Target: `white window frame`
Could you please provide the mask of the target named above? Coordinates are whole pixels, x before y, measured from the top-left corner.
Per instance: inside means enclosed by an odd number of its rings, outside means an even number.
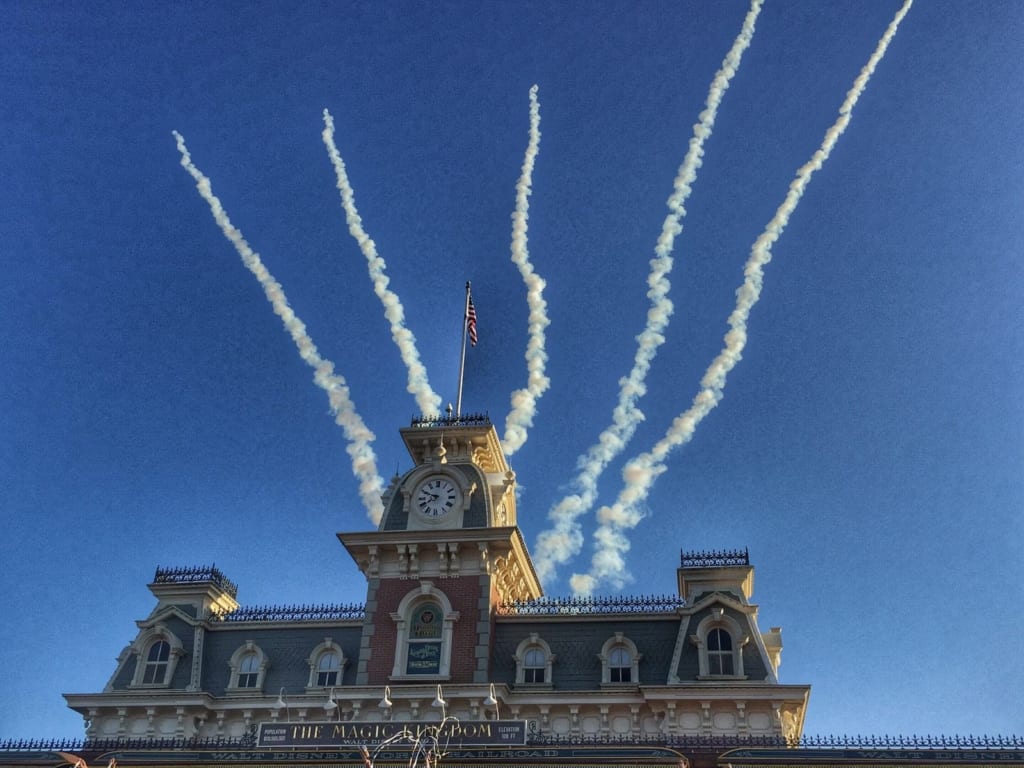
[[[627,637],[621,632],[616,632],[602,646],[601,652],[598,656],[602,664],[602,687],[636,687],[640,684],[639,663],[642,658],[634,642]],[[610,659],[612,651],[617,648],[625,649],[630,655],[631,663],[629,667],[631,679],[627,682],[611,682],[611,668]]]
[[[247,641],[235,651],[228,662],[231,672],[230,680],[227,691],[243,693],[247,692],[254,693],[262,692],[266,673],[269,666],[269,659],[260,647],[251,640]],[[257,659],[256,685],[243,687],[239,685],[242,672],[241,667],[243,659],[251,655]]]
[[[316,646],[306,661],[310,670],[306,691],[323,691],[342,686],[344,674],[348,661],[340,646],[330,637],[325,637],[323,642]],[[322,685],[318,683],[318,676],[320,672],[320,662],[323,656],[328,653],[335,653],[339,659],[339,665],[337,671],[337,679],[335,683]]]
[[[520,642],[513,657],[516,665],[516,685],[535,689],[542,688],[553,689],[553,664],[556,659],[556,655],[552,653],[549,644],[535,633],[530,633],[528,637]],[[526,682],[526,655],[533,650],[540,651],[544,657],[544,682]]]
[[[699,664],[698,679],[727,680],[747,680],[743,666],[743,648],[750,640],[750,636],[744,633],[740,624],[734,619],[726,614],[724,608],[717,607],[697,625],[695,634],[690,636],[690,640],[698,648]],[[707,641],[709,633],[716,629],[722,630],[730,635],[732,643],[733,674],[712,674]]]
[[[141,633],[136,639],[132,646],[132,652],[136,657],[136,667],[129,688],[168,688],[173,677],[178,662],[185,654],[182,642],[164,625],[159,623]],[[144,681],[150,649],[157,643],[162,641],[169,644],[169,654],[162,680],[146,683]]]
[[[418,589],[412,590],[400,601],[397,611],[391,613],[391,619],[396,623],[396,639],[395,660],[390,679],[402,681],[429,681],[450,679],[451,671],[451,658],[454,624],[460,617],[459,612],[453,609],[450,601],[444,593],[436,588],[431,581],[422,580]],[[415,609],[426,602],[431,602],[440,606],[443,616],[439,673],[435,675],[426,675],[407,674],[410,623]]]

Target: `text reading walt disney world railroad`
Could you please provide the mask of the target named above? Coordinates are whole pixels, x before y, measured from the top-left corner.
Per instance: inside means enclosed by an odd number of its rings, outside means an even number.
[[[443,724],[427,722],[348,722],[260,723],[257,745],[264,747],[324,747],[344,745],[359,746],[375,746],[402,734],[413,740],[428,734],[452,746],[526,745],[526,721],[517,720],[447,722]]]

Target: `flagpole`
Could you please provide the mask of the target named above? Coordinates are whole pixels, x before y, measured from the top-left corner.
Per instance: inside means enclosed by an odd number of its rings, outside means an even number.
[[[469,306],[471,294],[471,284],[468,280],[466,283],[466,299],[464,305],[460,361],[456,407],[456,418],[461,418],[461,408],[466,350],[466,345],[467,339]]]

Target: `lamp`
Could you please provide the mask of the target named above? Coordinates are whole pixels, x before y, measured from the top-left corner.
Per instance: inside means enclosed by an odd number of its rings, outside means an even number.
[[[335,691],[334,687],[331,687],[327,701],[324,703],[323,708],[328,717],[333,710],[338,710],[338,719],[341,720],[341,712],[337,702],[334,697]]]
[[[484,706],[489,707],[495,707],[496,719],[500,719],[500,712],[499,703],[496,697],[495,687],[493,683],[489,683],[489,695],[483,702]]]
[[[274,710],[278,711],[282,708],[286,708],[286,718],[289,723],[290,721],[290,710],[285,695],[285,688],[283,687],[279,691],[279,696],[272,706]]]
[[[390,687],[385,685],[385,690],[384,695],[378,705],[381,709],[392,709],[393,704],[390,698]]]
[[[432,707],[437,707],[442,709],[442,714],[443,718],[447,718],[446,708],[447,704],[443,697],[442,687],[438,683],[435,698],[432,703]]]

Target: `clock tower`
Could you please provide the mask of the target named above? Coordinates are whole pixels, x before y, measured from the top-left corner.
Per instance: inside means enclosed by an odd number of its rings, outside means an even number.
[[[485,415],[416,419],[400,433],[413,461],[413,468],[394,480],[383,495],[384,513],[377,531],[337,534],[367,580],[366,614],[355,681],[361,685],[381,686],[397,682],[485,683],[490,680],[495,611],[502,603],[540,598],[542,591],[516,520],[515,474],[508,465],[494,427]]]

